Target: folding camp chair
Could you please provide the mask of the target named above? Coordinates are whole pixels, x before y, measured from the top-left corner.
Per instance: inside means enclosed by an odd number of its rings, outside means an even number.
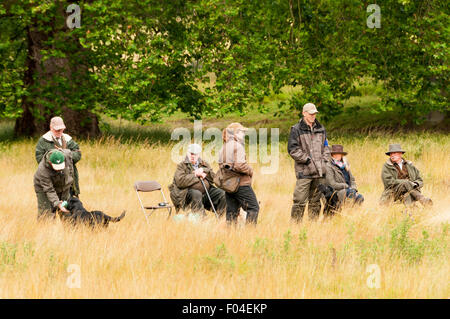
[[[168,203],[164,194],[161,185],[156,181],[137,181],[134,185],[135,190],[137,195],[142,209],[148,224],[148,218],[155,210],[162,209],[167,209],[169,213],[168,218],[170,217],[172,210],[173,206]],[[139,192],[151,192],[159,190],[161,192],[164,202],[159,204],[155,206],[144,206],[142,202],[140,195],[139,197]],[[148,213],[145,211],[147,210],[151,211]]]

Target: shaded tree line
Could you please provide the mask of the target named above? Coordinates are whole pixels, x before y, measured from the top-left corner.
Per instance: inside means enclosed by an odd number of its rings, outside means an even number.
[[[70,1],[5,0],[0,5],[0,116],[16,120],[15,135],[32,135],[46,131],[50,116],[61,114],[70,123],[73,134],[95,136],[99,134],[98,116],[102,114],[143,123],[159,120],[163,114],[171,114],[179,110],[194,118],[212,114],[219,116],[227,113],[243,111],[246,105],[256,102],[288,85],[302,87],[288,102],[279,103],[279,112],[298,110],[306,102],[313,101],[320,107],[322,115],[326,121],[342,111],[343,101],[359,93],[355,86],[362,77],[382,82],[384,86],[382,101],[377,107],[383,112],[400,106],[402,115],[419,124],[430,110],[448,111],[448,80],[449,6],[447,1],[386,0],[378,3],[381,10],[381,28],[370,28],[366,22],[371,13],[366,10],[372,1],[340,0],[278,0],[274,1],[214,0],[171,1],[157,0],[134,1],[116,0],[77,1],[80,10],[80,28],[69,28],[67,21],[75,13],[67,12]],[[209,84],[211,72],[216,76],[214,85]]]

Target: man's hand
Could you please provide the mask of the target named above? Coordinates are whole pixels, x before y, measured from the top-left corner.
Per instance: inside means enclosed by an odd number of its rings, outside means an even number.
[[[351,194],[351,197],[356,196],[357,191],[356,190],[352,188],[348,188],[347,191],[347,196],[349,197]]]
[[[68,211],[63,205],[62,207],[62,201],[58,206],[58,207],[62,212],[66,213],[70,213],[69,209]]]
[[[203,171],[203,168],[199,168],[195,170],[194,173],[196,177],[201,177],[204,173],[206,177],[206,175]]]

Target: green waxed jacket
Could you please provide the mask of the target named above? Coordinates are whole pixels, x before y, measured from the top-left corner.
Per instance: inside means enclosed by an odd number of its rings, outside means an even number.
[[[405,179],[398,179],[398,173],[394,165],[389,158],[384,164],[382,170],[381,176],[384,186],[384,190],[381,196],[380,201],[383,203],[388,201],[395,196],[395,188],[400,184],[405,182]],[[404,160],[404,165],[406,165],[409,177],[408,180],[412,183],[416,182],[418,185],[417,189],[422,188],[423,182],[419,170],[415,167],[411,161]]]
[[[55,171],[51,165],[49,159],[51,152],[46,153],[39,165],[34,177],[34,188],[36,193],[44,193],[54,208],[59,204],[60,200],[66,200],[69,195],[69,190],[73,183],[73,174],[74,172],[70,150],[64,150],[65,162],[66,164],[64,169],[60,171]]]
[[[345,198],[345,190],[349,188],[353,188],[353,189],[357,190],[357,186],[354,177],[349,169],[347,171],[349,175],[350,179],[350,187],[346,182],[344,175],[337,165],[334,164],[332,159],[330,162],[326,163],[326,180],[327,184],[333,188],[338,194],[339,200],[343,201]],[[338,191],[344,190],[342,193]]]
[[[66,145],[66,149],[70,151],[73,164],[74,178],[73,184],[72,186],[74,195],[80,195],[79,177],[77,168],[75,164],[81,159],[81,152],[77,143],[67,134],[63,134],[63,138]],[[35,153],[35,157],[38,164],[39,164],[46,153],[51,150],[56,148],[52,136],[51,132],[49,131],[40,138],[36,146]]]

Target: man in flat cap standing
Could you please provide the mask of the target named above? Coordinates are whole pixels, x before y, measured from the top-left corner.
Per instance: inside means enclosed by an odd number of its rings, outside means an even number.
[[[317,109],[315,105],[311,103],[307,103],[303,107],[302,117],[298,123],[291,127],[288,143],[288,152],[295,161],[295,173],[297,179],[293,197],[293,205],[291,211],[291,218],[298,222],[302,219],[306,205],[308,202],[309,212],[314,218],[318,217],[320,210],[320,202],[321,194],[317,189],[318,184],[325,184],[326,163],[330,161],[330,152],[326,135],[326,131],[322,124],[316,119]]]
[[[190,209],[192,213],[199,213],[204,216],[205,215],[205,209],[212,210],[211,204],[206,193],[207,190],[215,209],[220,216],[225,212],[226,206],[225,193],[222,189],[218,188],[213,185],[214,173],[210,165],[200,157],[201,151],[201,146],[197,144],[189,144],[188,151],[184,160],[178,164],[172,183],[169,187],[171,199],[177,211],[180,209]]]
[[[73,164],[74,175],[73,184],[70,190],[71,194],[78,197],[80,193],[78,171],[75,164],[81,159],[81,152],[77,143],[67,134],[63,133],[66,127],[61,117],[53,117],[50,122],[50,130],[40,138],[36,146],[35,155],[37,163],[39,164],[47,152],[54,149],[63,150],[69,150]]]
[[[388,152],[384,153],[390,157],[383,166],[381,177],[385,188],[382,194],[380,201],[383,204],[388,204],[394,201],[402,201],[404,204],[409,205],[416,201],[420,201],[424,205],[432,205],[432,200],[422,195],[420,190],[423,185],[423,181],[418,170],[411,161],[403,159],[403,154],[406,152],[401,148],[400,144],[390,144]]]

